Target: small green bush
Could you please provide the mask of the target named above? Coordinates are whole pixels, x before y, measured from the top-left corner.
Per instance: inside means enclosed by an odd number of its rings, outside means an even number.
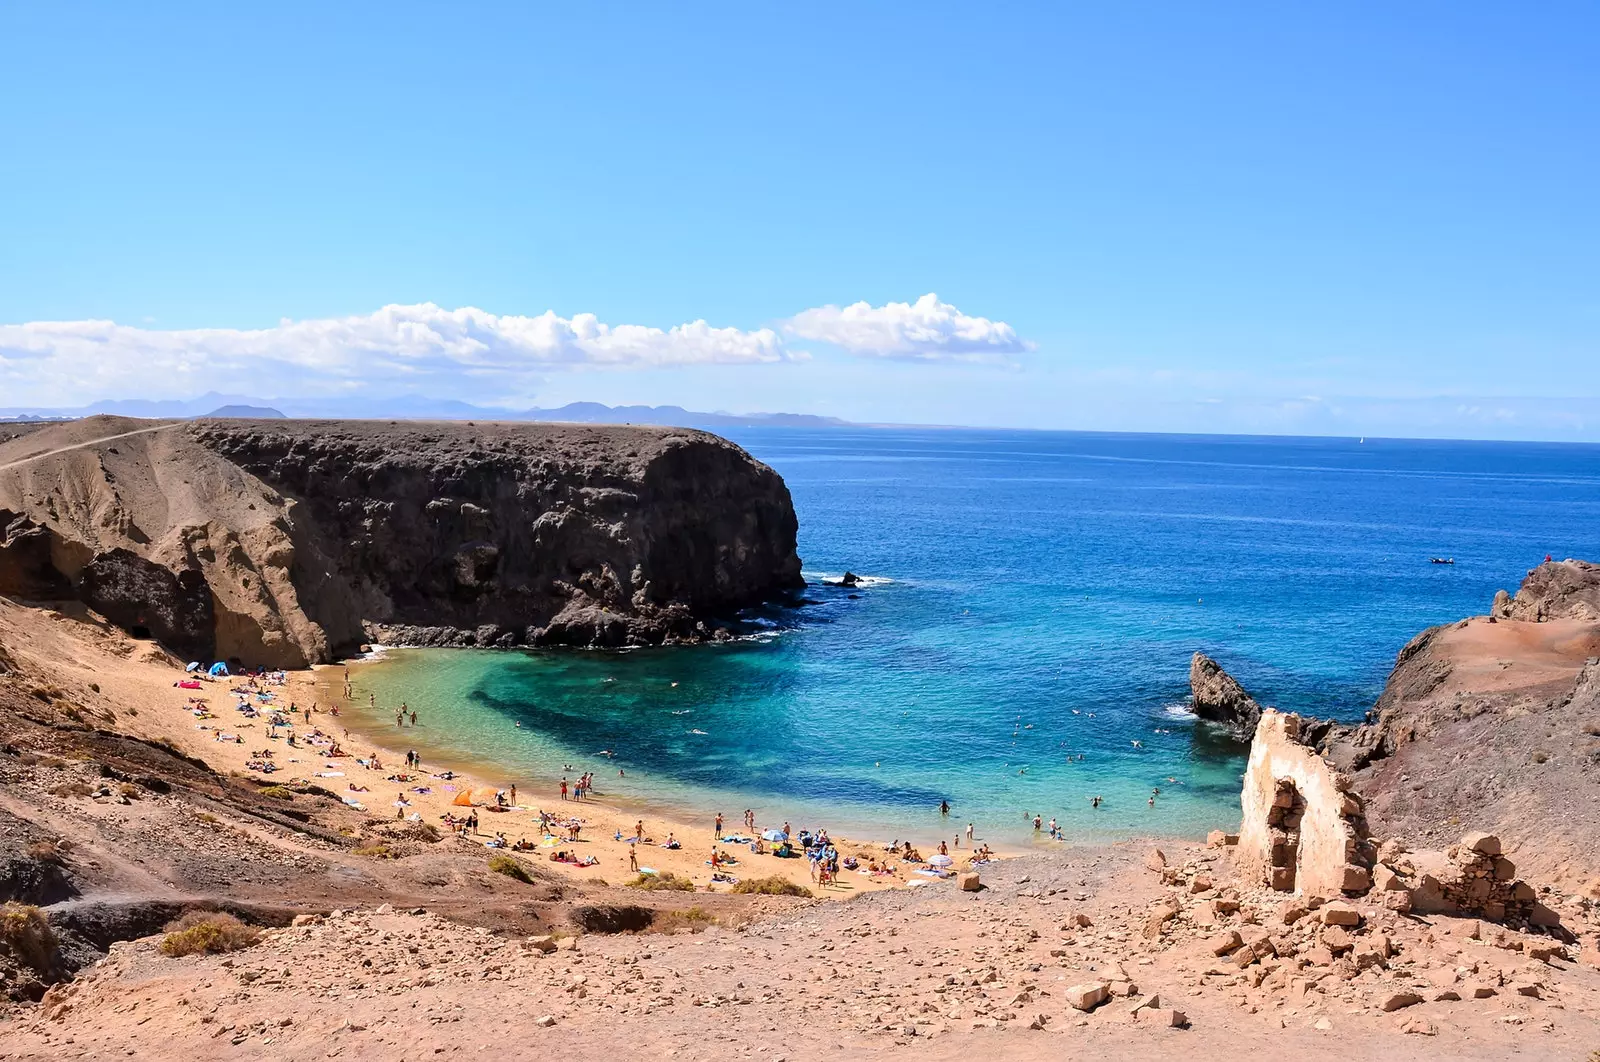
[[[778,875],[773,875],[765,878],[740,880],[732,889],[733,893],[787,896],[810,898],[814,895],[809,888],[792,882]]]
[[[489,858],[488,865],[489,870],[502,874],[522,882],[531,884],[533,879],[528,870],[522,862],[504,853],[496,853]]]
[[[354,849],[353,853],[357,855],[383,859],[396,859],[400,857],[386,842],[381,841]]]
[[[668,870],[655,875],[641,874],[625,883],[629,887],[650,891],[675,891],[692,892],[696,888],[690,879],[680,877]]]
[[[168,926],[168,933],[158,949],[170,958],[197,954],[213,954],[239,951],[256,943],[261,935],[259,930],[243,923],[233,916],[222,912],[190,911]]]
[[[275,786],[262,787],[259,791],[261,795],[276,799],[286,800],[292,800],[294,796],[293,792],[289,789],[282,786]]]

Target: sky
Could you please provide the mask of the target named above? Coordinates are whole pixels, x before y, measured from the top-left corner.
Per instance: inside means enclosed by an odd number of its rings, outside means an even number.
[[[1600,7],[1421,1],[1405,4],[1084,4],[108,5],[0,3],[0,408],[200,395],[428,395],[512,408],[577,400],[830,415],[860,421],[1125,430],[1600,439]]]

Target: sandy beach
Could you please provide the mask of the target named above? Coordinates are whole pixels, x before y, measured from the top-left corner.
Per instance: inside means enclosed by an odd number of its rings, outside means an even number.
[[[481,768],[424,764],[419,770],[405,767],[406,736],[412,725],[373,726],[373,716],[386,717],[399,706],[380,705],[351,711],[344,697],[345,674],[357,683],[361,669],[375,664],[371,659],[289,673],[278,702],[317,706],[310,727],[337,738],[345,755],[335,758],[294,755],[280,761],[287,770],[272,776],[300,779],[358,800],[374,815],[417,816],[443,830],[476,809],[479,830],[460,843],[484,844],[500,834],[512,845],[522,839],[539,846],[534,851],[512,853],[583,880],[599,877],[613,884],[633,877],[631,853],[640,868],[687,878],[699,888],[732,889],[731,883],[712,882],[711,851],[738,860],[721,872],[736,879],[778,877],[812,888],[820,896],[840,898],[865,892],[938,880],[925,864],[912,863],[884,851],[884,842],[831,837],[842,861],[853,856],[861,867],[841,870],[835,883],[819,887],[805,858],[780,858],[770,852],[751,851],[751,840],[786,823],[757,820],[753,831],[742,821],[743,809],[724,809],[723,839],[717,839],[714,808],[698,814],[643,806],[608,791],[615,779],[596,769],[593,794],[580,801],[574,795],[581,767],[566,777],[569,799],[561,799],[561,777],[516,779],[494,777]],[[540,826],[540,811],[563,823],[575,820],[581,825],[575,844],[560,827],[551,827],[560,839],[545,836]],[[600,862],[586,866],[550,861],[551,854],[563,851]],[[923,858],[936,855],[938,842],[915,838],[912,845]],[[971,851],[950,850],[956,868],[969,866]],[[826,823],[794,823],[790,830],[828,828]],[[231,684],[208,683],[208,689],[229,691]],[[342,713],[336,717],[326,710],[337,703]],[[672,837],[682,848],[663,847]],[[472,806],[458,803],[469,792]],[[238,756],[223,743],[224,756]],[[231,692],[224,707],[231,711]]]
[[[297,706],[294,726],[270,727],[270,710],[249,718],[235,708],[249,681],[238,677],[199,680],[200,689],[183,689],[184,666],[152,643],[136,640],[90,615],[54,612],[42,631],[7,624],[13,645],[46,655],[79,681],[84,699],[116,706],[119,724],[144,737],[165,742],[219,771],[290,789],[314,786],[362,806],[346,810],[351,825],[410,817],[441,830],[444,844],[482,846],[502,833],[509,844],[524,839],[537,847],[513,856],[575,880],[622,884],[635,876],[629,856],[636,852],[638,866],[688,879],[699,889],[730,890],[733,883],[712,883],[712,847],[738,861],[723,869],[734,880],[777,876],[812,889],[820,897],[842,897],[938,879],[916,873],[919,867],[888,856],[878,844],[833,837],[842,860],[854,856],[863,870],[876,860],[888,870],[877,875],[842,868],[836,883],[824,888],[813,882],[809,860],[754,854],[746,843],[714,837],[715,808],[700,816],[636,807],[605,793],[607,778],[596,778],[597,795],[585,800],[560,800],[559,778],[500,779],[479,771],[456,771],[451,779],[436,778],[427,762],[418,770],[405,768],[405,727],[382,733],[361,728],[350,711],[335,715],[328,709],[342,701],[343,664],[286,673],[282,684],[259,683],[271,701],[250,700],[260,708]],[[579,840],[543,843],[538,811],[580,824]],[[479,831],[460,840],[453,836],[446,815],[458,820],[476,811]],[[739,809],[725,809],[725,837],[746,836]],[[561,850],[593,863],[582,866],[549,859]],[[504,791],[508,808],[496,809],[495,792]],[[462,793],[470,793],[475,807],[455,803]],[[338,742],[342,755],[329,755],[328,739]],[[662,847],[670,835],[683,845],[675,850]],[[794,829],[826,827],[827,823],[795,823]],[[642,822],[643,844],[629,843]],[[275,766],[269,774],[255,768],[267,759]],[[936,853],[936,843],[920,847],[923,857]],[[758,822],[759,831],[784,825]],[[958,867],[965,864],[967,852],[956,855]],[[303,710],[316,704],[308,724]]]

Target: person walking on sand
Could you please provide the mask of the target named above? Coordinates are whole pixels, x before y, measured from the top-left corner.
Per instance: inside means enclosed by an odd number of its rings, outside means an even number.
[[[970,820],[966,827],[965,833],[970,846],[974,838],[974,824]]]
[[[718,841],[722,838],[724,830],[724,820],[723,816],[720,812],[715,816],[714,836]]]
[[[512,806],[516,806],[517,802],[516,796],[517,792],[515,783],[510,784],[510,803]]]
[[[568,800],[568,784],[567,780],[563,778],[560,783],[560,799],[564,801]]]
[[[637,873],[639,869],[637,854],[635,846],[629,845],[629,867],[631,872]]]

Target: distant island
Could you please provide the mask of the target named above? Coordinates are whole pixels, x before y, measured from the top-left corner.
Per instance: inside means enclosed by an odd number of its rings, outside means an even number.
[[[576,402],[553,408],[503,409],[414,395],[391,398],[259,398],[210,392],[190,400],[106,400],[75,408],[13,407],[0,409],[0,421],[75,419],[98,415],[166,419],[204,418],[263,419],[285,418],[528,421],[609,424],[631,424],[712,429],[743,426],[834,427],[851,423],[837,418],[797,413],[744,413],[691,411],[678,406],[610,406],[595,402]]]

